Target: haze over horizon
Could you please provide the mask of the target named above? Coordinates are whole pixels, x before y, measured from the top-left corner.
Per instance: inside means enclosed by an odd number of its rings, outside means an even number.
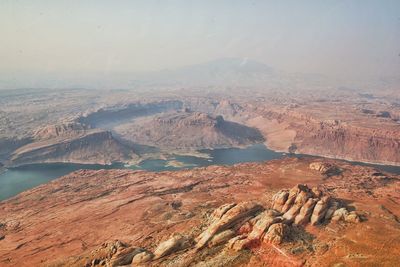
[[[277,69],[291,73],[316,73],[343,80],[378,80],[392,76],[398,85],[400,65],[400,1],[379,1],[268,1],[201,1],[197,2],[179,1],[34,1],[1,1],[0,6],[0,59],[0,88],[32,87],[46,85],[58,87],[79,85],[82,77],[91,77],[94,81],[98,75],[108,74],[112,81],[114,75],[168,69],[211,61],[220,58],[233,58],[252,59]]]

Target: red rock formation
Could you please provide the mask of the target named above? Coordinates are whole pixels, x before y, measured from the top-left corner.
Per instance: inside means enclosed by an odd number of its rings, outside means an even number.
[[[347,163],[330,161],[344,171],[338,176],[329,177],[309,169],[310,159],[297,159],[293,158],[262,163],[248,163],[228,167],[218,166],[173,172],[154,173],[141,171],[117,170],[80,171],[22,193],[14,198],[0,203],[0,262],[0,266],[37,266],[43,264],[74,266],[96,265],[109,263],[122,264],[131,262],[153,266],[189,266],[203,262],[212,266],[261,266],[266,263],[277,265],[281,264],[321,266],[330,266],[341,263],[351,266],[359,264],[361,254],[363,264],[373,266],[379,264],[396,267],[400,252],[397,238],[400,234],[397,207],[400,200],[400,177],[377,171],[371,168],[351,165]],[[310,224],[298,225],[281,221],[280,212],[271,210],[272,204],[273,195],[281,190],[294,186],[290,192],[298,192],[293,196],[297,203],[307,203],[304,199],[305,194],[322,201],[326,195],[332,197],[324,217],[317,211],[317,203],[312,211],[320,217],[321,224],[315,227]],[[327,214],[330,209],[334,215],[342,207],[348,211],[340,220],[334,223]],[[317,197],[316,190],[312,187],[320,187],[321,194]],[[360,218],[367,218],[354,227]],[[309,186],[297,185],[301,181]],[[180,205],[170,205],[179,201]],[[196,251],[197,242],[201,242]],[[152,256],[157,252],[158,257]]]

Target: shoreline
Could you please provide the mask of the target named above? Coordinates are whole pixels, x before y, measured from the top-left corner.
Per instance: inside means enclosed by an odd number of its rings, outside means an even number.
[[[373,165],[396,168],[400,168],[400,163],[394,162],[359,160],[348,157],[337,157],[327,154],[313,154],[297,152],[289,152],[286,150],[276,149],[272,146],[268,146],[266,141],[261,143],[253,144],[243,146],[208,148],[203,148],[196,150],[172,150],[167,153],[162,152],[160,153],[154,153],[144,154],[138,159],[127,161],[106,162],[108,163],[94,161],[90,162],[78,161],[55,161],[39,162],[6,166],[4,164],[0,169],[0,174],[4,173],[7,169],[20,168],[37,165],[46,164],[72,164],[104,167],[105,169],[110,168],[113,166],[123,166],[120,168],[139,167],[140,169],[140,164],[147,160],[154,160],[177,161],[176,157],[193,157],[211,160],[213,158],[208,152],[201,152],[205,150],[213,151],[221,149],[245,149],[254,145],[263,145],[265,148],[274,152],[290,155],[290,154],[302,156],[308,156],[347,161],[349,163]]]
[[[377,165],[395,167],[400,167],[400,162],[395,162],[387,161],[389,162],[379,161],[359,160],[351,158],[352,157],[337,157],[332,155],[326,154],[317,154],[297,152],[290,152],[287,150],[276,149],[272,146],[269,146],[266,141],[264,144],[269,150],[275,151],[273,152],[292,154],[301,155],[305,155],[318,157],[332,159],[339,160],[343,160],[349,162],[366,164]]]

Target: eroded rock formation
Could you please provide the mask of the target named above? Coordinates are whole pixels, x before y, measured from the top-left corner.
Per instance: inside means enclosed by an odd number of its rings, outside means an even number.
[[[396,267],[396,258],[399,254],[397,238],[399,234],[397,204],[399,197],[400,180],[398,176],[363,166],[355,166],[345,162],[325,160],[343,170],[341,174],[327,177],[309,168],[310,163],[318,160],[311,158],[288,158],[264,163],[249,163],[232,166],[212,166],[179,171],[153,172],[126,170],[82,170],[30,190],[0,204],[0,266],[96,266],[116,264],[139,266],[252,266],[330,266],[341,263],[351,266],[358,264],[362,252],[363,262],[372,266],[377,263]],[[291,220],[287,220],[283,215],[291,210],[297,210]],[[308,184],[297,184],[300,180]]]
[[[155,261],[154,265],[158,265],[157,260],[186,249],[186,254],[190,255],[192,251],[199,251],[209,247],[224,246],[226,250],[239,251],[246,249],[252,249],[260,246],[264,243],[278,245],[285,241],[294,225],[307,225],[311,220],[311,224],[335,222],[341,221],[351,223],[357,223],[361,221],[359,215],[354,211],[349,212],[345,207],[339,207],[338,201],[330,201],[329,196],[324,196],[321,191],[314,188],[310,189],[307,185],[299,184],[289,190],[281,190],[272,197],[272,209],[264,207],[256,202],[227,203],[214,210],[211,215],[209,225],[193,241],[191,236],[185,236],[179,233],[175,233],[168,239],[160,243],[155,249],[153,253],[144,248],[140,248],[128,245],[119,241],[103,244],[101,248],[93,251],[91,255],[97,255],[88,259],[86,266],[106,265],[111,266],[148,263]],[[275,209],[287,204],[289,210],[283,214],[282,209]],[[329,209],[333,213],[332,218],[324,217]],[[289,194],[292,198],[286,198]]]

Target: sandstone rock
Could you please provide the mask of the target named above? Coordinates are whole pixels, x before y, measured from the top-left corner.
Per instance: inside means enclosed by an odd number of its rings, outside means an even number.
[[[152,260],[154,256],[153,254],[147,251],[143,251],[135,255],[132,260],[132,265],[140,264],[148,262]]]
[[[334,221],[338,221],[343,220],[343,222],[349,213],[346,208],[341,208],[339,209],[338,209],[334,212],[331,220]]]
[[[334,174],[338,172],[339,170],[336,166],[330,163],[318,162],[314,162],[309,165],[309,167],[310,169],[319,171],[320,173],[325,174]]]
[[[328,208],[324,217],[325,220],[330,220],[332,217],[334,213],[339,207],[339,203],[336,201],[332,201],[332,202]]]
[[[293,205],[292,206],[283,216],[283,218],[290,222],[294,221],[295,218],[300,211],[300,210],[302,207],[306,202],[310,196],[310,195],[304,188],[304,192],[303,190],[298,193],[295,200]]]
[[[361,220],[359,216],[355,211],[351,211],[345,218],[345,221],[348,222],[355,223],[359,223]]]
[[[211,247],[212,247],[225,243],[235,236],[236,232],[231,229],[228,229],[217,234],[208,242],[208,246]]]
[[[253,225],[254,225],[256,221],[250,222],[255,218],[253,218],[248,221],[247,221],[242,225],[241,226],[238,230],[237,232],[241,235],[247,235],[252,231]]]
[[[317,202],[312,213],[311,220],[311,224],[314,225],[318,224],[325,216],[328,209],[329,199],[329,197],[328,196],[324,196]]]
[[[225,204],[214,210],[213,214],[212,212],[212,217],[216,219],[220,219],[226,212],[235,206],[236,206],[236,203],[227,203],[229,204]]]
[[[109,265],[114,267],[115,266],[119,266],[126,265],[131,263],[133,258],[138,254],[144,251],[143,250],[142,248],[131,247],[127,247],[129,248],[118,249],[117,251],[112,257],[109,262]]]
[[[258,246],[260,243],[265,233],[269,228],[273,224],[283,221],[281,217],[276,217],[281,214],[274,210],[268,210],[261,213],[258,217],[258,219],[254,225],[252,230],[247,236],[243,235],[237,240],[231,242],[233,242],[230,246],[233,250],[237,251],[254,246]]]
[[[186,248],[190,246],[190,240],[187,238],[179,234],[175,235],[169,239],[159,244],[154,253],[155,257],[155,259],[157,259],[170,254],[176,251],[178,251]]]
[[[245,242],[246,236],[242,235],[240,235],[235,237],[231,239],[230,239],[226,246],[226,248],[230,249],[231,250],[238,251],[242,249],[243,247],[243,243]]]
[[[312,214],[315,204],[316,206],[317,201],[316,199],[310,198],[309,198],[306,203],[302,206],[299,213],[295,218],[294,223],[299,225],[303,225],[308,223]]]
[[[288,230],[288,226],[286,224],[282,223],[277,223],[271,225],[268,230],[264,237],[264,242],[272,243],[277,245],[282,243],[284,239],[287,234]]]
[[[273,196],[273,209],[278,210],[276,211],[281,211],[285,204],[288,198],[289,194],[290,193],[286,190],[281,190]]]
[[[230,209],[218,220],[212,223],[204,232],[199,235],[197,239],[198,241],[196,246],[197,250],[203,248],[212,237],[217,233],[224,230],[229,228],[237,222],[244,218],[255,214],[263,209],[263,207],[257,203],[253,202],[244,202],[237,205]]]
[[[282,221],[282,217],[276,217],[281,214],[273,210],[268,210],[263,212],[261,217],[260,218],[255,224],[252,230],[246,239],[250,240],[260,239],[264,236],[263,235],[268,229],[272,224],[277,223]]]
[[[89,256],[86,263],[83,265],[88,266],[97,266],[102,264],[109,266],[119,266],[126,265],[131,263],[134,256],[144,251],[144,249],[130,246],[130,245],[120,241],[116,239],[116,241],[107,242],[103,243],[100,247],[92,251]]]
[[[13,231],[18,230],[18,229],[20,226],[20,222],[16,220],[10,220],[4,223],[2,223],[2,228],[4,228],[8,231]]]
[[[291,189],[290,188],[289,194],[287,200],[284,205],[281,211],[284,213],[288,211],[291,208],[295,201],[298,194],[304,189],[304,185],[301,185],[299,184],[297,185]]]
[[[319,198],[322,197],[323,194],[321,190],[317,187],[313,187],[312,190],[311,190],[315,197]]]

